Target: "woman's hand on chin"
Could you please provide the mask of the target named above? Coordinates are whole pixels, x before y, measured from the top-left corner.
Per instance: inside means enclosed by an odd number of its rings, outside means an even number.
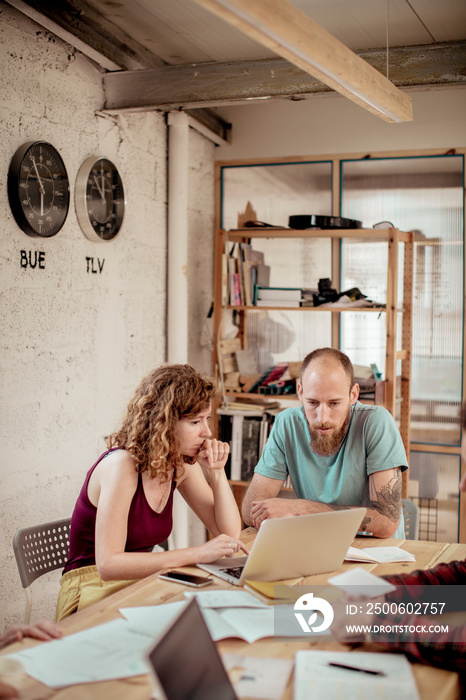
[[[229,444],[215,439],[206,439],[203,444],[197,456],[197,461],[204,469],[212,471],[223,470],[227,461],[230,450]]]

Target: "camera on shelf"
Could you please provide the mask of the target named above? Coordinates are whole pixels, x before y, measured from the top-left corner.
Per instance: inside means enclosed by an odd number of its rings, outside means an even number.
[[[340,295],[336,290],[331,288],[332,282],[329,278],[320,278],[318,284],[318,293],[313,295],[314,302],[314,306],[318,306],[325,303],[333,303],[339,299]]]

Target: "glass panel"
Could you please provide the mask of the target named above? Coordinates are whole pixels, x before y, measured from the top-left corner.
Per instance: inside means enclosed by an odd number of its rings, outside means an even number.
[[[367,228],[381,221],[389,221],[402,230],[416,230],[412,349],[412,408],[411,441],[416,442],[459,445],[461,438],[459,415],[462,392],[463,315],[463,184],[464,156],[379,159],[342,162],[342,216],[359,219]],[[381,269],[384,253],[372,256],[359,245],[346,240],[342,246],[342,288],[350,286],[356,277],[355,266],[359,256],[359,286],[363,285],[372,294],[382,293],[382,278],[380,289],[371,287],[372,271]],[[356,345],[347,319],[342,324],[342,349]],[[364,336],[358,343],[372,342],[371,332],[357,328]],[[374,348],[367,348],[366,355],[380,352],[374,341]]]
[[[273,164],[253,166],[228,166],[222,168],[222,205],[221,226],[225,229],[234,229],[238,227],[238,215],[244,213],[249,202],[252,207],[257,220],[276,226],[288,227],[289,215],[332,215],[332,166],[331,162]]]
[[[222,168],[222,227],[228,230],[238,227],[238,216],[244,214],[249,204],[257,221],[287,228],[290,215],[332,215],[332,163],[328,162],[273,164],[253,166],[227,166]],[[331,345],[331,314],[323,312],[258,310],[248,312],[246,316],[246,345],[255,350],[258,371],[264,371],[271,365],[281,362],[300,362],[308,352],[323,345]],[[293,287],[317,290],[318,280],[322,277],[331,277],[331,239],[308,240],[301,238],[260,239],[252,237],[251,242],[253,249],[264,253],[264,264],[270,268],[270,286]]]
[[[331,277],[331,268],[332,252],[330,239],[309,239],[289,237],[265,239],[260,239],[252,237],[251,242],[253,249],[264,253],[264,264],[270,268],[270,286],[283,287],[298,287],[304,289],[313,289],[317,291],[318,282],[321,277]]]
[[[350,358],[353,364],[368,366],[375,363],[385,379],[385,350],[386,328],[386,317],[385,313],[344,312],[340,318],[340,341],[341,348]]]
[[[264,372],[267,368],[280,362],[301,362],[307,353],[319,347],[331,345],[331,313],[293,310],[287,311],[260,310],[247,312],[247,345],[255,350],[255,357],[259,372]]]
[[[460,456],[410,451],[409,485],[408,496],[417,503],[420,508],[420,522],[419,539],[446,542],[456,542],[458,538],[458,511],[459,505],[458,488],[460,469]]]

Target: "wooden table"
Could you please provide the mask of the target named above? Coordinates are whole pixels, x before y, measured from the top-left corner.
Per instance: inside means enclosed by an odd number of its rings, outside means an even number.
[[[155,605],[184,599],[184,590],[193,590],[179,584],[161,580],[154,574],[63,620],[59,625],[66,635],[106,622],[120,616],[119,608],[143,605]],[[27,676],[21,688],[25,700],[41,699],[72,700],[149,700],[151,694],[149,678],[145,675],[132,678],[72,686],[58,690],[53,690]],[[421,568],[430,568],[437,563],[466,558],[466,545],[408,540],[357,538],[352,545],[359,548],[375,546],[399,546],[415,555],[416,562],[377,565],[372,564],[343,563],[338,572],[343,572],[356,565],[380,575],[409,572]],[[229,639],[217,643],[221,653],[229,652],[261,657],[290,658],[300,649],[348,650],[348,648],[328,638],[324,641],[302,641],[278,640],[269,638],[249,644],[239,639]],[[422,700],[452,700],[460,697],[459,679],[457,673],[413,663],[413,670]],[[325,584],[330,574],[309,576],[298,581],[303,584]],[[39,643],[29,639],[6,648],[1,654],[9,653]],[[255,528],[248,528],[242,532],[242,539],[248,546],[253,542],[256,532]],[[291,677],[282,700],[293,700],[293,682]],[[215,578],[215,588],[236,588]],[[380,651],[376,644],[366,644],[361,648],[365,651]],[[185,567],[188,572],[200,573],[195,567]]]

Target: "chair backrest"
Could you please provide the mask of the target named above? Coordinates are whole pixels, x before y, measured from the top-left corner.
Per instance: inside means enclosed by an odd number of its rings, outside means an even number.
[[[405,527],[405,535],[406,539],[417,540],[419,535],[419,508],[416,503],[409,499],[402,499],[402,503]]]
[[[26,608],[24,618],[25,623],[29,623],[32,607],[32,597],[29,585],[38,578],[50,571],[64,567],[68,556],[69,546],[70,518],[50,522],[18,530],[13,536],[13,547],[22,585],[25,590],[26,598]]]

